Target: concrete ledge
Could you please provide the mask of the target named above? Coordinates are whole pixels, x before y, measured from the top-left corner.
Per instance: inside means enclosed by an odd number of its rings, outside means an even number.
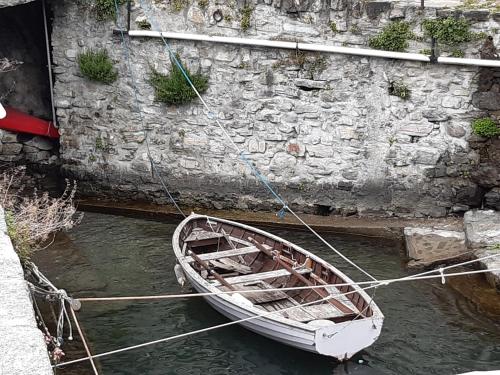
[[[37,327],[32,304],[22,268],[18,257],[14,250],[6,228],[3,208],[0,207],[0,288],[1,292],[0,315],[0,375],[52,375],[53,373],[42,332]]]

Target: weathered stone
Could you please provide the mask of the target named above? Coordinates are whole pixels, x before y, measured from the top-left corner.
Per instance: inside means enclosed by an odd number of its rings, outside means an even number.
[[[462,99],[458,97],[455,97],[447,96],[445,97],[444,97],[441,103],[442,106],[446,108],[452,108],[456,109],[460,108],[460,107],[462,103]]]
[[[435,149],[427,148],[420,148],[415,151],[413,158],[412,158],[415,164],[434,165],[436,164],[439,159],[441,155],[439,151]]]
[[[15,133],[10,132],[6,131],[3,131],[1,140],[3,144],[4,143],[17,143],[17,134]]]
[[[26,160],[34,163],[48,161],[51,156],[51,153],[47,151],[39,151],[35,153],[30,153],[26,154]]]
[[[399,129],[398,133],[413,136],[423,137],[428,135],[433,129],[433,124],[432,124],[428,122],[422,122],[420,123],[416,123],[404,125]]]
[[[405,8],[397,7],[395,7],[391,10],[389,19],[393,21],[401,20],[405,18]]]
[[[55,103],[55,107],[60,108],[67,109],[71,107],[71,103],[66,99],[60,99],[62,100],[57,100]]]
[[[320,89],[324,89],[326,85],[326,81],[320,81],[305,79],[301,79],[297,78],[299,79],[295,79],[294,84],[298,87],[304,89],[315,90]]]
[[[465,243],[465,235],[463,232],[428,228],[404,228],[404,232],[407,256],[413,261],[408,266],[426,266],[458,257],[464,255],[468,250]]]
[[[430,122],[440,122],[447,121],[450,117],[450,115],[443,111],[429,109],[431,110],[424,110],[422,113],[423,117],[424,117]]]
[[[500,269],[500,257],[495,255],[499,253],[499,249],[483,248],[475,252],[476,258],[482,258],[490,256],[495,256],[479,261],[480,264],[483,269],[492,270],[496,270]],[[492,287],[497,289],[497,292],[500,292],[500,271],[491,271],[484,274],[486,279]]]
[[[466,212],[464,216],[464,224],[467,242],[468,246],[473,249],[479,249],[488,246],[494,246],[500,243],[500,213],[492,210],[472,210]]]
[[[489,20],[490,12],[487,10],[469,10],[463,12],[464,17],[472,21],[480,22]]]
[[[472,101],[474,106],[480,109],[494,111],[500,110],[500,93],[494,92],[475,92],[472,97]]]
[[[367,16],[371,19],[375,19],[381,15],[381,14],[390,10],[391,8],[391,2],[381,1],[376,1],[372,2],[367,2],[365,6],[366,6],[366,10]]]
[[[465,129],[459,125],[453,124],[447,124],[446,127],[447,134],[453,137],[458,138],[462,138],[466,133]]]
[[[23,145],[18,143],[7,143],[3,145],[2,152],[5,155],[16,155],[20,153],[23,147]]]
[[[36,136],[31,139],[31,140],[24,142],[24,144],[29,146],[34,147],[40,150],[47,150],[45,151],[51,150],[55,147],[52,141],[48,138],[40,136]]]
[[[487,192],[484,197],[485,199],[485,205],[486,207],[495,209],[499,211],[500,211],[500,187],[496,187]]]

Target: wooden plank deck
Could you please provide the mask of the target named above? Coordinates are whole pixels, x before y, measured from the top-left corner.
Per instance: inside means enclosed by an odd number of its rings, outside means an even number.
[[[254,246],[249,247],[245,247],[237,249],[221,251],[218,252],[208,253],[198,255],[199,258],[205,261],[207,261],[236,256],[250,254],[261,251]],[[194,262],[193,258],[189,256],[185,256],[185,260],[191,263]]]
[[[296,308],[284,311],[279,314],[286,318],[294,320],[301,322],[307,322],[313,320],[317,320],[322,319],[326,320],[346,315],[345,313],[336,308],[332,305],[328,303],[324,303],[319,305],[315,305],[301,306],[300,308]]]
[[[274,271],[264,272],[247,275],[228,278],[225,280],[231,285],[238,284],[259,281],[257,280],[262,280],[279,277],[291,275],[291,273],[284,269],[280,269]],[[306,274],[311,272],[311,270],[306,268],[297,270],[296,271],[301,274]],[[218,286],[221,284],[217,281],[213,281],[211,285]]]

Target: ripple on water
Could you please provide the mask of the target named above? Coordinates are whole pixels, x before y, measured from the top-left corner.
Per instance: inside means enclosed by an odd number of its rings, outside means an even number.
[[[371,374],[452,374],[466,371],[500,368],[500,323],[496,320],[482,316],[473,305],[446,285],[433,281],[396,284],[377,290],[375,299],[386,317],[381,336],[373,346],[355,356],[349,363],[340,365],[328,358],[297,350],[277,343],[236,326],[196,336],[102,358],[98,361],[105,374],[264,374]],[[51,248],[37,255],[36,260],[42,270],[60,286],[79,296],[145,295],[181,292],[173,272],[175,260],[170,241],[177,223],[165,223],[107,215],[87,213],[81,225],[69,234],[60,236]],[[201,299],[181,299],[173,301],[85,303],[79,315],[94,353],[99,353],[226,322],[225,318],[213,310]],[[325,237],[345,254],[378,278],[393,278],[407,274],[401,264],[399,243],[380,239],[329,234]],[[270,231],[301,245],[334,264],[357,280],[367,280],[359,272],[341,262],[337,256],[306,232],[271,229]],[[62,370],[61,374],[87,373],[82,365],[75,373],[70,369]],[[82,353],[73,353],[74,358],[80,357]]]

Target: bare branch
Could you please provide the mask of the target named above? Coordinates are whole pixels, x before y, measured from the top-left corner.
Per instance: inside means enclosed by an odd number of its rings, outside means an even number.
[[[0,58],[0,73],[3,73],[12,71],[16,70],[19,65],[23,64],[23,62],[21,61],[13,60],[15,59],[10,60],[6,57],[2,58]]]
[[[76,183],[66,182],[66,187],[62,195],[57,198],[52,198],[46,193],[40,194],[36,192],[29,196],[20,196],[23,186],[17,183],[22,180],[25,174],[24,169],[19,168],[0,174],[0,196],[3,196],[3,205],[6,215],[6,219],[9,235],[22,261],[28,260],[33,253],[44,248],[51,236],[59,231],[68,230],[80,222],[82,215],[76,214],[76,208],[74,204],[74,198],[76,191]]]

